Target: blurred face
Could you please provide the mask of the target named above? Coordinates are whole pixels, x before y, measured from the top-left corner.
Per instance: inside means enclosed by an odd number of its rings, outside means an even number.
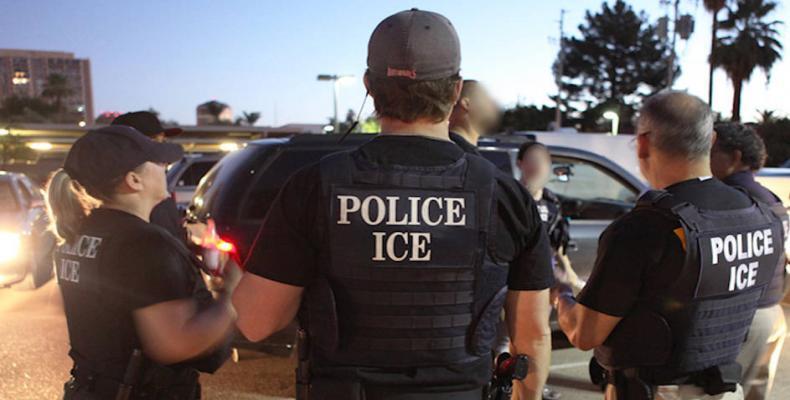
[[[531,191],[535,191],[542,190],[549,181],[551,170],[551,158],[546,148],[536,145],[528,149],[524,154],[522,159],[517,162],[522,175],[522,183]]]
[[[487,90],[481,85],[477,85],[474,89],[469,99],[469,110],[468,110],[470,121],[474,126],[477,131],[481,134],[489,134],[499,126],[501,114],[498,105]]]
[[[654,159],[650,157],[650,142],[649,138],[650,134],[650,126],[641,117],[638,121],[635,142],[636,140],[636,153],[641,173],[652,187],[655,187],[655,180],[652,174],[653,170],[652,163]]]
[[[721,179],[725,178],[735,172],[736,168],[739,163],[736,154],[729,153],[723,150],[714,145],[711,152],[710,164],[712,173],[716,178]]]

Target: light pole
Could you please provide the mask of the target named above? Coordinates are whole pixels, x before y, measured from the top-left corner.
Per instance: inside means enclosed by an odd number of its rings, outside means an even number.
[[[333,84],[333,124],[334,130],[332,131],[336,133],[339,131],[338,108],[338,96],[337,92],[339,83],[343,81],[354,77],[351,75],[323,74],[317,76],[317,81],[331,81]]]
[[[611,135],[613,136],[617,136],[619,132],[619,126],[620,118],[619,116],[616,112],[612,111],[606,111],[603,115],[604,118],[611,121]]]

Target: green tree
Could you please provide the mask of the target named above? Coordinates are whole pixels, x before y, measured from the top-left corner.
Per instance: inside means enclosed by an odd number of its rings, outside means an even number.
[[[256,122],[260,119],[262,113],[258,112],[249,112],[243,111],[243,121],[249,126],[254,126]]]
[[[44,84],[42,94],[43,97],[51,99],[53,101],[53,105],[58,112],[64,112],[62,103],[63,99],[69,96],[73,93],[73,89],[71,88],[67,79],[64,75],[53,73],[48,76]]]
[[[4,99],[0,105],[0,123],[14,123],[18,122],[39,123],[51,122],[56,111],[53,105],[39,98],[27,97],[13,95]]]
[[[502,116],[501,125],[499,129],[500,132],[527,131],[545,131],[554,120],[556,108],[544,106],[539,107],[534,105],[518,105],[505,111]]]
[[[766,166],[772,167],[780,166],[788,160],[790,160],[790,118],[775,118],[768,122],[757,125],[756,130],[762,137],[765,143],[768,156],[766,162]]]
[[[612,6],[605,2],[598,13],[587,11],[584,24],[579,25],[580,37],[572,37],[565,39],[563,52],[559,55],[563,61],[562,87],[566,90],[570,101],[595,106],[604,103],[615,105],[615,109],[633,111],[644,96],[653,94],[665,87],[671,50],[667,42],[658,37],[655,26],[651,24],[644,12],[636,13],[633,8],[621,0],[617,0]],[[630,125],[630,119],[621,118],[621,124]],[[679,68],[675,67],[675,79],[679,74]]]
[[[721,10],[724,9],[727,4],[727,0],[703,0],[703,4],[706,10],[712,14],[711,35],[711,47],[710,54],[713,54],[717,44],[718,28],[719,23],[718,20],[718,15]],[[712,104],[713,88],[713,75],[715,68],[715,66],[711,60],[709,60],[710,67],[709,68],[709,79],[708,100],[708,104]]]
[[[735,8],[730,8],[726,19],[720,22],[720,27],[727,34],[717,39],[717,44],[711,56],[711,62],[717,67],[724,69],[733,84],[732,121],[740,121],[741,117],[740,112],[743,83],[749,81],[755,69],[759,68],[770,78],[770,71],[774,64],[781,59],[782,45],[779,40],[780,35],[776,28],[783,22],[776,20],[767,20],[770,14],[774,12],[777,7],[777,3],[770,0],[738,0],[735,4]]]

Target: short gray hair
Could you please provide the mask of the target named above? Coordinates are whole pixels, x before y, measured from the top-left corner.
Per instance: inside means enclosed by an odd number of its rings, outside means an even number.
[[[698,97],[679,91],[664,91],[649,98],[644,102],[640,112],[640,119],[650,127],[650,142],[660,151],[672,157],[680,157],[690,160],[695,160],[709,156],[712,144],[713,128],[713,114],[709,106]]]

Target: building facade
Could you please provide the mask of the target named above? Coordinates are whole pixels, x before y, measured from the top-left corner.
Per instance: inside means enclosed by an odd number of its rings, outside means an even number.
[[[75,54],[66,52],[26,50],[6,49],[0,49],[0,101],[14,95],[26,97],[40,97],[45,88],[48,77],[53,74],[63,75],[71,90],[71,94],[62,100],[65,109],[70,113],[79,113],[88,124],[92,123],[94,113],[90,61],[86,59],[75,58]]]

